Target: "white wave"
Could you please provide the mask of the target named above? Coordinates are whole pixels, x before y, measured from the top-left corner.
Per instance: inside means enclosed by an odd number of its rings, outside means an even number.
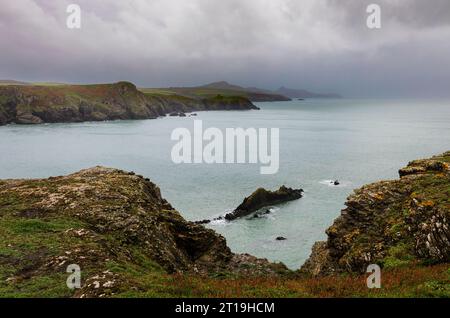
[[[347,187],[351,185],[351,183],[350,181],[342,180],[337,180],[339,181],[339,185],[334,185],[335,180],[322,180],[318,182],[321,184],[326,185],[330,187]]]

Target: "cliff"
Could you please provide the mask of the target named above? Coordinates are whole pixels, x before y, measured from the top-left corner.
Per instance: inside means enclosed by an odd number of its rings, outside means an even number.
[[[0,125],[11,123],[24,124],[31,124],[65,122],[100,121],[122,119],[150,119],[165,115],[174,111],[182,111],[187,112],[203,110],[242,110],[259,109],[244,97],[229,97],[225,98],[213,97],[197,99],[174,95],[169,96],[153,94],[145,94],[138,90],[133,84],[126,82],[120,82],[113,84],[85,85],[56,85],[52,86],[22,85],[14,85],[0,86]]]
[[[413,161],[399,171],[400,180],[382,181],[364,186],[350,195],[341,214],[327,231],[328,238],[326,242],[317,242],[314,246],[311,256],[301,270],[316,275],[344,272],[364,273],[369,264],[375,263],[386,269],[407,266],[437,264],[450,262],[450,151],[443,154],[427,159]]]
[[[0,293],[5,289],[26,290],[42,281],[47,281],[47,289],[65,285],[64,273],[68,264],[79,264],[83,273],[83,287],[76,295],[92,296],[109,295],[120,290],[125,291],[134,286],[132,280],[133,273],[189,273],[197,275],[223,275],[227,273],[238,275],[276,275],[289,272],[283,264],[276,264],[248,255],[233,254],[227,246],[225,239],[212,230],[184,220],[181,216],[161,195],[158,187],[141,176],[115,169],[97,167],[78,172],[67,176],[36,180],[0,180],[0,231],[2,239],[0,246]]]

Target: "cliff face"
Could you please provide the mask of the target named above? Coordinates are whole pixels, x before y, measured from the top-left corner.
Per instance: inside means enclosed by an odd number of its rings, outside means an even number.
[[[121,82],[114,84],[88,85],[31,86],[0,86],[0,125],[9,123],[26,124],[37,124],[42,123],[96,121],[123,119],[149,119],[164,115],[173,111],[224,110],[237,110],[258,109],[248,99],[241,97],[228,98],[220,100],[216,98],[196,99],[178,96],[156,96],[140,92],[133,84],[126,82]]]
[[[129,275],[135,271],[148,273],[159,267],[168,273],[191,273],[209,275],[228,273],[248,275],[277,275],[288,270],[284,265],[270,263],[266,260],[247,255],[233,254],[227,246],[224,238],[213,231],[202,226],[186,221],[161,195],[158,187],[141,176],[114,169],[97,167],[66,176],[35,180],[0,180],[0,232],[2,239],[0,246],[0,291],[4,282],[16,287],[45,279],[52,281],[55,275],[63,275],[68,264],[78,264],[83,272],[85,284],[79,295],[95,295],[112,293],[117,288],[129,289],[134,285],[126,280]],[[65,279],[58,279],[55,284],[64,285]]]
[[[327,242],[317,242],[314,246],[311,256],[302,268],[302,271],[318,275],[340,272],[354,272],[363,273],[369,264],[375,263],[385,268],[395,267],[407,265],[445,263],[450,261],[450,173],[449,169],[450,151],[430,159],[412,161],[400,171],[400,180],[382,181],[367,185],[357,190],[349,197],[341,214],[327,231],[328,238]]]

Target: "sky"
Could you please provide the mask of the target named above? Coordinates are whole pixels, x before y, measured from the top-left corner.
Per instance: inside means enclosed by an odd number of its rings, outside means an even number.
[[[141,87],[192,86],[223,80],[239,85],[275,89],[281,86],[306,89],[318,92],[336,92],[348,97],[450,97],[450,0],[178,0],[16,0],[12,1],[0,0],[0,79],[13,79],[27,81],[50,81],[76,83],[95,83],[128,80]],[[81,7],[81,29],[67,29],[67,6],[73,2]],[[365,9],[373,2],[381,7],[381,29],[369,29],[366,24],[368,14]]]

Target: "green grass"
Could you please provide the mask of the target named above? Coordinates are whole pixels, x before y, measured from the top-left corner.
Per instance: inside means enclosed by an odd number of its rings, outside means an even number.
[[[13,283],[0,282],[0,297],[5,298],[37,298],[70,297],[73,295],[74,291],[68,288],[66,284],[67,274],[65,273],[51,273],[47,275],[35,276],[29,279]]]
[[[203,88],[139,88],[139,90],[147,94],[166,95],[177,95],[182,96],[199,99],[208,98],[213,98],[219,95],[224,96],[244,97],[248,97],[247,92],[238,90],[225,89]]]

